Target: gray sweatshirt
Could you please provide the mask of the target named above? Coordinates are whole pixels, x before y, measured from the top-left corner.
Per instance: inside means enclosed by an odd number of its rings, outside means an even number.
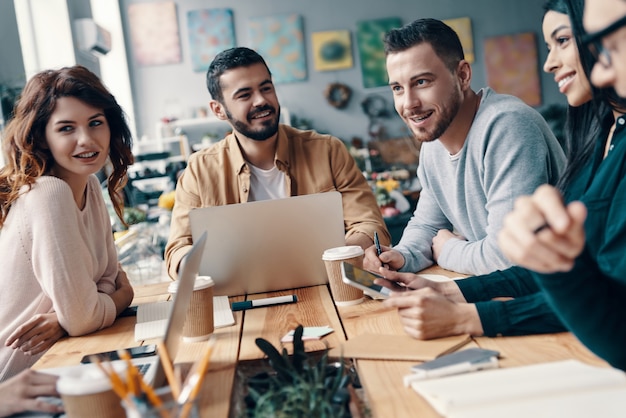
[[[497,236],[505,216],[512,208],[517,197],[530,194],[541,184],[556,182],[565,165],[566,158],[560,145],[541,115],[516,97],[496,93],[489,88],[484,88],[480,105],[462,149],[457,155],[451,156],[438,140],[422,144],[417,174],[423,188],[415,211],[395,249],[404,255],[405,263],[401,271],[416,272],[432,265],[432,240],[440,229],[452,230],[467,240],[451,239],[444,246],[437,263],[443,268],[466,274],[484,274],[511,266],[498,247]]]

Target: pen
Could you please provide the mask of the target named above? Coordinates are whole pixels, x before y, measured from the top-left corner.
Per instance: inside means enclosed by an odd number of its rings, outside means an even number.
[[[376,250],[377,255],[380,256],[382,252],[382,250],[377,232],[375,230],[374,235],[374,242]]]
[[[383,252],[380,243],[377,231],[375,231],[374,234],[374,242],[376,250],[377,256],[380,256],[382,253]],[[383,264],[382,263],[383,267],[388,268],[388,266],[387,264]]]
[[[272,305],[280,304],[291,303],[297,302],[297,295],[289,295],[287,296],[282,296],[266,298],[232,303],[232,311],[238,311],[250,309],[257,307]]]

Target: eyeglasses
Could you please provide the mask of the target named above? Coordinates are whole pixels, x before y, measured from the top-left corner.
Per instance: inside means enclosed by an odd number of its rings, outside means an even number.
[[[626,25],[626,16],[624,16],[603,29],[593,33],[588,34],[583,38],[583,42],[588,48],[595,60],[606,68],[610,68],[612,64],[611,55],[609,51],[603,46],[602,41],[605,38]]]

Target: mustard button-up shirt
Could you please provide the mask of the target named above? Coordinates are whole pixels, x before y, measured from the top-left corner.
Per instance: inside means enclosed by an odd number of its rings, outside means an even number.
[[[286,125],[280,125],[278,133],[275,166],[284,173],[288,197],[333,191],[341,192],[342,196],[346,240],[354,234],[365,234],[373,240],[374,232],[378,232],[382,245],[390,244],[390,237],[371,188],[342,141],[335,137],[310,131],[302,131]],[[248,202],[250,186],[250,169],[242,154],[234,134],[229,134],[226,138],[206,149],[191,155],[186,169],[178,180],[168,242],[164,253],[169,276],[176,279],[179,263],[193,244],[188,213],[195,208]]]

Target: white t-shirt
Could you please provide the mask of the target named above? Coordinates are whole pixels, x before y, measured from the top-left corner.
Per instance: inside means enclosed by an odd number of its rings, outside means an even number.
[[[261,169],[250,164],[249,165],[251,171],[250,186],[250,192],[248,201],[258,201],[285,198],[287,197],[285,181],[285,174],[275,166],[268,170]]]

